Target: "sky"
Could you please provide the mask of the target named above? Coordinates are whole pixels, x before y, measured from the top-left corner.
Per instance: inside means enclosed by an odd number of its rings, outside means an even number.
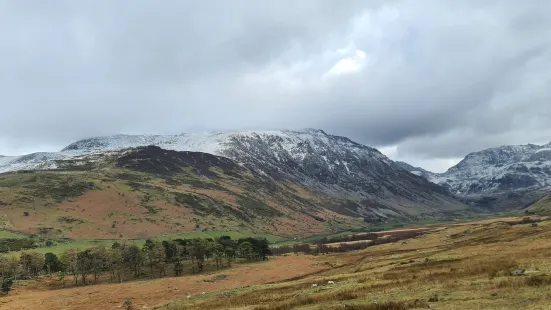
[[[392,158],[434,171],[444,171],[470,152],[506,144],[549,143],[551,138],[551,1],[467,0],[463,1],[395,0],[380,1],[346,0],[257,1],[101,0],[4,0],[0,5],[0,155],[13,155],[41,151],[56,151],[73,141],[92,136],[118,134],[173,134],[186,132],[317,128],[378,148]]]

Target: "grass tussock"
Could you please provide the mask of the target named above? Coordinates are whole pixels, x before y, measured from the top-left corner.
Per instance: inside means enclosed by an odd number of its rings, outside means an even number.
[[[515,288],[517,289],[523,287],[538,287],[551,285],[551,276],[547,275],[533,275],[525,277],[510,277],[502,280],[498,282],[494,287],[500,289],[505,288]]]
[[[430,306],[427,302],[420,300],[415,300],[413,301],[391,301],[379,303],[366,304],[362,305],[347,305],[345,309],[358,310],[400,310],[417,309],[421,309],[430,308]],[[342,306],[338,307],[330,308],[331,309],[342,309]]]
[[[551,285],[551,276],[547,275],[533,275],[526,278],[525,277],[524,283],[528,286],[536,287],[541,286]]]
[[[467,268],[469,275],[473,275],[486,274],[490,277],[504,276],[508,275],[512,269],[518,268],[519,264],[517,261],[512,258],[508,257],[504,258],[491,259],[475,262],[471,268]]]

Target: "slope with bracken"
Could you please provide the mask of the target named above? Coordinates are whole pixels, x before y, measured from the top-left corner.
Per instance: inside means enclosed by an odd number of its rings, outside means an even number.
[[[247,230],[289,236],[321,233],[362,226],[367,222],[377,222],[391,217],[407,220],[455,214],[466,210],[466,206],[458,202],[443,188],[394,166],[392,161],[375,149],[354,142],[346,138],[329,135],[319,130],[300,131],[244,132],[166,136],[116,136],[82,140],[70,145],[60,152],[33,154],[3,161],[4,170],[17,170],[0,175],[0,199],[4,216],[0,223],[6,228],[20,231],[83,237],[135,237],[141,234],[154,235],[204,229],[227,230]]]

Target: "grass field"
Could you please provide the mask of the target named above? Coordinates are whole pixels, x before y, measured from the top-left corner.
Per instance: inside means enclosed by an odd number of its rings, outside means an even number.
[[[317,256],[316,265],[328,266],[326,270],[296,280],[229,291],[220,291],[204,296],[172,302],[156,309],[170,310],[191,309],[253,309],[257,310],[312,309],[352,309],[382,310],[387,309],[501,309],[550,309],[551,293],[551,222],[547,219],[533,227],[529,224],[514,224],[519,218],[489,220],[473,223],[456,224],[404,242],[375,246],[363,251]],[[517,269],[525,269],[525,275],[512,277],[511,272]]]
[[[119,309],[125,300],[130,299],[136,309],[180,310],[187,309],[240,309],[263,310],[322,309],[402,310],[413,309],[441,309],[445,310],[474,309],[550,309],[551,299],[551,219],[542,216],[536,224],[523,221],[522,217],[486,219],[465,223],[451,223],[426,226],[432,228],[424,235],[394,243],[374,246],[362,251],[314,256],[300,254],[276,257],[264,262],[249,264],[236,264],[233,268],[207,274],[108,284],[53,290],[45,285],[48,278],[17,287],[12,296],[0,298],[0,309],[32,309],[41,307],[47,309]],[[213,283],[206,280],[223,273],[228,278]],[[513,271],[524,270],[515,277]]]
[[[24,234],[12,232],[5,230],[0,230],[0,239],[23,239],[29,237],[25,235]]]

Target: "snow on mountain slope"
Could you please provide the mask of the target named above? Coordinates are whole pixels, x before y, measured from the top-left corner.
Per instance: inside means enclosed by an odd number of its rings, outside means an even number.
[[[415,167],[405,162],[399,161],[395,161],[394,164],[395,166],[410,172],[418,176],[420,176],[430,181],[438,177],[438,174],[424,169],[420,167]]]
[[[18,156],[6,156],[0,157],[0,173],[11,171],[27,170],[44,169],[53,169],[57,167],[56,162],[58,160],[62,160],[71,157],[70,155],[61,153],[55,153],[39,152],[26,155]]]
[[[431,181],[449,188],[451,192],[464,197],[472,196],[504,194],[514,191],[537,190],[551,188],[551,143],[542,146],[533,144],[506,146],[492,148],[468,154],[462,161],[442,174],[435,174]]]
[[[77,158],[93,161],[105,154],[142,146],[153,145],[169,150],[203,152],[230,158],[237,162],[274,179],[282,179],[300,183],[318,191],[340,199],[351,199],[359,203],[350,208],[380,208],[384,212],[428,212],[463,209],[465,206],[453,199],[445,189],[395,166],[393,162],[376,149],[354,142],[347,138],[327,134],[321,130],[308,129],[300,131],[249,131],[168,135],[119,135],[86,139],[71,144],[58,153],[39,153],[10,159],[0,164],[0,172],[24,169],[37,169],[57,167],[65,161]]]
[[[119,135],[86,139],[78,141],[64,148],[61,152],[68,152],[81,155],[97,152],[102,152],[110,150],[118,150],[149,145],[154,145],[168,150],[202,152],[219,155],[227,155],[229,147],[238,143],[249,143],[251,139],[262,140],[272,140],[269,146],[275,148],[279,152],[286,152],[296,159],[303,159],[306,155],[299,146],[307,144],[313,147],[310,151],[315,151],[316,146],[327,146],[330,138],[321,130],[307,129],[303,131],[251,131],[208,133],[197,133],[174,135],[154,135],[150,136],[140,135]],[[390,161],[376,149],[355,143],[345,138],[341,138],[330,142],[337,142],[339,147],[353,147],[358,153],[367,150],[374,153],[379,160]]]

